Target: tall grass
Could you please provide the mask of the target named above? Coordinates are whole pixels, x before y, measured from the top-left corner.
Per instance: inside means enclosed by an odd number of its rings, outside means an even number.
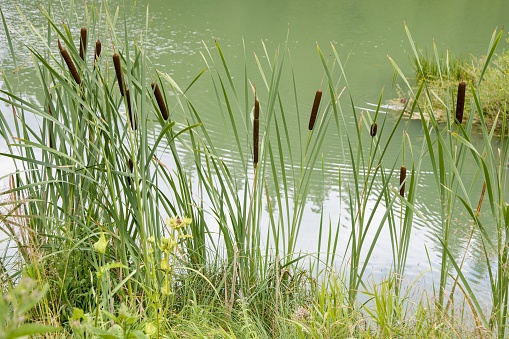
[[[31,25],[26,38],[37,37],[44,46],[41,50],[26,43],[44,98],[36,103],[14,89],[5,73],[1,99],[11,109],[0,116],[0,131],[10,150],[0,156],[15,160],[16,172],[8,175],[12,186],[2,194],[10,199],[11,210],[2,217],[2,229],[14,242],[20,257],[18,270],[3,270],[2,281],[13,285],[24,275],[50,287],[31,319],[65,327],[67,333],[79,337],[97,336],[136,337],[190,337],[208,334],[226,337],[364,337],[478,335],[481,326],[503,338],[507,332],[507,208],[504,201],[507,148],[503,140],[499,153],[492,145],[493,133],[483,124],[484,150],[477,150],[470,141],[474,112],[481,109],[475,83],[469,89],[476,101],[466,125],[451,123],[455,97],[445,98],[449,121],[444,127],[435,120],[426,81],[415,91],[411,109],[421,112],[424,138],[419,146],[405,130],[406,106],[391,124],[390,117],[381,111],[383,92],[374,113],[357,109],[349,95],[343,63],[333,44],[329,61],[317,45],[318,61],[323,64],[324,81],[303,103],[285,43],[271,55],[263,45],[264,56],[255,55],[256,71],[252,72],[247,60],[241,76],[235,76],[218,41],[211,47],[204,43],[202,54],[206,68],[183,88],[168,74],[154,70],[147,57],[152,53],[141,43],[150,27],[146,26],[141,36],[131,43],[125,17],[122,35],[115,30],[119,14],[104,8],[86,13],[87,30],[57,24],[50,11],[41,10],[49,25],[45,36]],[[442,245],[440,275],[432,311],[426,311],[430,300],[418,300],[414,309],[404,280],[414,218],[431,223],[417,207],[422,166],[430,160],[441,205],[441,233],[436,236]],[[312,180],[318,167],[325,178],[323,149],[328,138],[337,138],[338,190],[346,192],[347,213],[334,226],[322,210],[315,226],[319,241],[315,253],[303,253],[297,247]],[[470,214],[473,232],[480,232],[494,299],[491,314],[485,314],[459,263],[450,252],[451,225],[459,207]],[[236,160],[235,167],[227,165],[208,128],[206,119],[188,97],[197,81],[208,81],[217,101],[217,109],[228,124]],[[486,183],[486,200],[498,228],[497,240],[490,239],[479,216],[483,200],[471,201],[473,189],[461,177],[463,164],[473,159],[479,167],[477,175]],[[393,266],[385,281],[371,286],[369,264],[382,233],[389,231]],[[473,333],[454,321],[454,294],[460,291],[478,327]],[[290,95],[279,89],[287,76],[293,88]],[[298,121],[299,130],[296,136],[289,128],[290,119]],[[490,45],[491,56],[502,34],[496,33]],[[339,232],[345,218],[350,224],[346,236]],[[396,160],[387,155],[394,146],[400,149]],[[490,265],[490,253],[497,253],[497,268]],[[183,149],[192,157],[193,165],[183,161]],[[354,125],[347,129],[347,115],[353,116]],[[371,300],[361,304],[360,291]],[[391,60],[398,74],[405,77],[396,63]],[[340,247],[340,239],[347,236],[346,246]],[[428,112],[432,119],[426,122],[423,112]],[[90,41],[98,42],[93,53]],[[263,83],[250,83],[257,76]],[[419,105],[422,96],[428,104]]]

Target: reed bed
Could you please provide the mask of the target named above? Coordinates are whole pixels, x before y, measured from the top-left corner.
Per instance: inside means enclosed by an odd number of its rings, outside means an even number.
[[[0,115],[0,132],[9,149],[0,156],[14,161],[16,171],[7,175],[12,185],[2,194],[13,207],[3,214],[0,227],[17,248],[17,265],[5,270],[8,255],[0,259],[0,281],[8,296],[4,299],[17,313],[0,313],[0,324],[6,324],[11,339],[20,333],[62,337],[95,338],[174,338],[206,336],[231,338],[456,337],[506,337],[509,284],[506,185],[508,148],[504,139],[497,150],[493,145],[493,130],[488,130],[481,117],[484,149],[474,147],[470,138],[474,114],[482,111],[477,84],[467,84],[475,103],[465,123],[457,112],[453,125],[454,97],[446,98],[448,119],[446,126],[437,122],[425,80],[418,89],[408,86],[415,100],[393,119],[380,111],[383,93],[374,112],[359,111],[348,96],[342,59],[332,44],[329,61],[317,46],[317,62],[323,63],[324,89],[316,91],[305,137],[300,132],[290,138],[288,119],[296,119],[302,128],[298,113],[305,108],[298,98],[294,70],[288,71],[286,42],[270,56],[264,47],[266,64],[254,56],[263,84],[254,90],[246,67],[243,75],[234,78],[218,41],[213,50],[205,43],[202,55],[207,68],[183,88],[169,74],[153,69],[146,58],[151,52],[115,33],[116,14],[105,9],[104,18],[87,11],[89,27],[80,30],[78,49],[74,42],[78,31],[58,23],[43,9],[49,28],[45,50],[38,50],[27,44],[45,99],[43,103],[32,102],[12,88],[6,75],[0,98],[12,110]],[[440,232],[435,235],[441,246],[440,278],[431,296],[409,297],[417,287],[404,281],[414,218],[432,226],[418,206],[419,182],[424,161],[430,161],[440,202]],[[320,240],[314,253],[302,253],[297,246],[310,196],[310,181],[318,168],[325,177],[323,149],[326,137],[336,141],[340,163],[349,165],[337,170],[338,191],[345,192],[349,226],[344,247],[340,246],[341,220],[334,224],[322,213],[314,226]],[[459,210],[467,213],[472,230],[469,241],[477,235],[488,268],[493,304],[484,310],[463,270],[463,262],[451,253],[451,226]],[[218,109],[229,126],[237,160],[236,168],[229,167],[214,144],[205,120],[189,98],[194,84],[208,76],[216,97]],[[388,276],[370,284],[370,261],[383,231],[389,233],[392,263]],[[423,141],[417,146],[405,130],[406,108],[431,115],[431,120],[422,119]],[[477,165],[476,175],[484,184],[480,200],[470,201],[476,185],[462,179],[462,165],[469,160]],[[291,78],[296,111],[287,109],[280,87],[286,76]],[[19,293],[27,286],[42,290],[19,310]],[[488,236],[486,222],[479,217],[481,210],[488,212],[496,225],[496,238]],[[462,83],[456,101],[456,112],[462,111],[466,83]],[[96,41],[94,57],[87,58],[87,40]],[[386,155],[390,147],[400,147],[400,156],[394,160]],[[190,150],[193,168],[182,158],[182,148]],[[494,51],[502,33],[495,32],[489,50]],[[355,124],[346,128],[346,114],[354,117]],[[408,83],[396,62],[390,59],[396,71]],[[32,125],[34,115],[43,128]],[[99,40],[112,39],[103,48]],[[98,32],[99,21],[107,32]],[[410,45],[416,48],[407,28]]]

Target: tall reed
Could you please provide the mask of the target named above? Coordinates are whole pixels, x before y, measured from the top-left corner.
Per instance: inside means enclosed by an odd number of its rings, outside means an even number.
[[[263,58],[255,54],[256,72],[245,66],[243,75],[237,77],[220,45],[204,46],[203,56],[206,67],[183,90],[169,74],[151,69],[144,46],[115,34],[116,15],[105,9],[105,19],[114,50],[102,47],[94,29],[80,39],[80,51],[75,49],[68,26],[59,24],[43,9],[51,31],[48,40],[57,39],[61,58],[48,47],[39,50],[27,44],[45,99],[43,104],[24,99],[7,80],[0,99],[12,107],[13,122],[0,115],[0,131],[10,150],[1,155],[15,160],[14,185],[3,194],[15,194],[21,215],[23,236],[11,230],[9,235],[17,240],[25,275],[52,284],[38,315],[57,324],[69,323],[70,331],[105,335],[103,328],[132,321],[157,338],[175,330],[177,319],[193,328],[207,321],[192,321],[190,314],[201,320],[229,320],[221,330],[238,325],[243,336],[265,331],[266,337],[305,336],[352,337],[376,332],[380,336],[402,335],[409,300],[403,285],[415,215],[431,228],[431,222],[418,207],[419,185],[424,161],[430,161],[441,208],[437,238],[441,248],[440,276],[434,311],[441,316],[452,315],[447,292],[462,291],[479,329],[483,326],[504,337],[507,333],[508,240],[504,166],[509,160],[506,142],[502,141],[500,154],[492,145],[493,133],[482,124],[484,150],[476,150],[470,138],[474,113],[481,110],[475,85],[469,87],[476,103],[465,126],[448,121],[445,127],[435,120],[432,107],[419,107],[419,97],[432,98],[424,81],[418,89],[411,88],[414,100],[397,113],[395,120],[382,112],[383,92],[373,112],[357,108],[349,95],[342,59],[332,44],[330,62],[318,46],[318,62],[322,62],[325,86],[316,92],[307,126],[300,119],[301,104],[296,79],[299,74],[286,64],[288,49],[285,43],[270,56],[265,45]],[[460,207],[469,215],[482,240],[481,247],[486,260],[496,252],[497,266],[488,266],[494,303],[487,317],[452,250],[452,224]],[[220,116],[226,123],[221,138],[229,137],[234,161],[228,162],[209,129],[207,119],[190,100],[192,87],[205,74],[209,76]],[[310,226],[304,217],[312,197],[312,181],[318,176],[324,186],[335,181],[341,199],[337,224],[327,219],[323,201],[316,203],[318,213]],[[468,184],[462,177],[462,165],[472,159],[478,167],[477,174],[485,183],[482,195],[496,223],[497,241],[490,241],[481,214],[481,203],[471,204]],[[386,281],[369,288],[370,264],[384,232],[389,236],[393,263]],[[424,137],[420,145],[406,133],[407,110],[420,112]],[[305,225],[316,228],[318,243],[315,253],[301,253],[298,243]],[[86,57],[86,38],[96,41],[93,64]],[[291,78],[292,94],[279,89],[285,77]],[[34,128],[29,121],[32,115],[41,120],[44,128]],[[324,152],[330,139],[335,140],[333,155]],[[452,114],[453,98],[446,98],[448,119]],[[325,170],[327,160],[338,164],[338,170]],[[490,53],[496,46],[501,34],[493,35]],[[250,79],[264,79],[255,91]],[[299,131],[290,130],[289,120],[296,120]],[[400,149],[395,159],[389,155],[389,149]],[[371,299],[360,304],[362,291]],[[391,59],[398,75],[404,76],[397,64]],[[425,109],[431,113],[430,121],[424,119]],[[254,169],[250,164],[250,148],[253,152]],[[407,29],[412,50],[417,50]],[[295,105],[290,110],[286,103],[291,100]],[[98,22],[93,12],[89,22]],[[172,106],[164,98],[170,93]],[[138,310],[134,317],[127,310]]]

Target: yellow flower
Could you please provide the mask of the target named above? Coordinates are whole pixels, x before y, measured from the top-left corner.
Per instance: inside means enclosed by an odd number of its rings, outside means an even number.
[[[145,334],[150,337],[156,335],[157,331],[157,328],[153,322],[149,322],[145,324]]]
[[[170,266],[169,265],[169,261],[168,254],[166,253],[164,253],[163,260],[161,262],[160,266],[162,270],[169,270]]]
[[[103,232],[101,232],[101,235],[98,241],[94,243],[94,249],[99,253],[104,254],[106,250],[108,243],[108,242]]]
[[[171,293],[171,288],[170,283],[167,277],[165,277],[165,280],[162,287],[161,288],[161,293],[164,295],[170,295]]]
[[[174,239],[173,236],[170,235],[170,237],[166,237],[161,239],[160,249],[164,252],[166,253],[170,253],[177,245],[177,243]]]
[[[184,218],[176,217],[174,218],[170,218],[166,220],[167,225],[176,230],[189,225],[191,224],[192,220],[191,218],[183,217]]]

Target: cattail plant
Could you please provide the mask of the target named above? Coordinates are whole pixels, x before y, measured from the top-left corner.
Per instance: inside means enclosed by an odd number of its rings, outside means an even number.
[[[316,119],[320,103],[322,95],[322,91],[320,90],[318,90],[315,95],[311,113],[308,127],[309,131],[313,130],[313,129]]]
[[[79,85],[81,84],[81,79],[79,74],[68,52],[61,44],[60,40],[58,38],[58,46],[61,54],[68,68],[76,83]]]
[[[49,125],[48,127],[49,131],[48,135],[49,141],[49,146],[50,148],[54,148],[53,131],[53,121],[49,121]],[[47,104],[48,113],[50,116],[54,116],[53,115],[51,107],[52,94],[50,92],[49,96],[48,105]]]
[[[86,49],[87,45],[87,29],[84,27],[82,27],[80,33],[80,47],[79,54],[81,59],[84,60],[85,58]]]
[[[130,173],[133,173],[134,167],[133,161],[130,157],[128,160],[128,165]],[[127,178],[127,182],[130,186],[131,183],[131,180],[129,176]]]
[[[97,61],[100,56],[101,52],[101,47],[102,49],[101,42],[99,39],[96,42],[94,57],[94,61]]]
[[[130,92],[128,88],[126,88],[125,91],[125,95],[127,103],[127,111],[129,122],[130,125],[133,130],[136,130],[137,129],[136,118],[134,113],[132,110],[130,94]]]
[[[403,198],[405,194],[405,183],[407,172],[407,170],[405,166],[401,166],[400,173],[400,194]]]
[[[371,137],[375,137],[377,133],[377,124],[375,121],[371,126],[370,131],[370,135]]]
[[[255,100],[254,112],[253,127],[253,161],[255,166],[257,166],[259,158],[259,101],[256,97]]]
[[[463,81],[461,81],[458,86],[457,100],[456,109],[456,118],[455,123],[460,124],[462,123],[464,110],[465,97],[466,83]]]
[[[164,99],[157,83],[152,82],[151,86],[153,91],[159,108],[164,120],[168,120],[169,115],[166,107]]]
[[[114,53],[112,59],[113,57],[113,60],[115,71],[117,78],[118,83],[120,92],[123,97],[124,95],[124,86],[122,78],[121,68],[120,61],[120,56],[116,53]]]

